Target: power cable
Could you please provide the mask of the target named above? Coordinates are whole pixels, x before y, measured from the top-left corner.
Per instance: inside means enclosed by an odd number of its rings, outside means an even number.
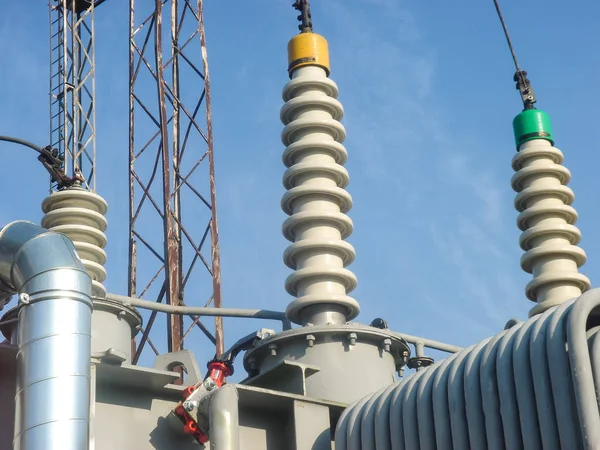
[[[516,70],[519,71],[521,70],[515,53],[511,38],[508,31],[507,27],[498,2],[497,0],[494,0],[494,4],[499,18],[504,31],[505,36],[515,65]]]
[[[18,138],[0,135],[0,141],[9,142],[27,147],[39,153],[38,159],[51,176],[51,181],[56,182],[59,189],[79,185],[84,182],[82,175],[77,171],[73,177],[67,176],[64,171],[64,161],[58,151],[50,146],[40,147],[28,141]]]
[[[498,2],[498,0],[493,0],[499,18],[513,59],[516,70],[513,79],[516,83],[516,89],[520,91],[521,96],[525,110],[531,109],[535,109],[534,104],[537,102],[533,89],[529,80],[527,77],[527,72],[521,69],[518,62],[512,41]]]
[[[13,143],[25,146],[30,148],[43,155],[44,151],[44,150],[40,147],[28,141],[18,138],[7,136],[0,135],[0,141],[4,141]]]

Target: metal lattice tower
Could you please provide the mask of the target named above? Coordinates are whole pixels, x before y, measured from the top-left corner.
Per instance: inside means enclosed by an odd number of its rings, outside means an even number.
[[[43,213],[42,226],[65,234],[73,241],[78,253],[93,281],[93,296],[102,297],[107,293],[103,283],[107,275],[104,265],[107,259],[105,251],[107,222],[104,216],[107,210],[107,204],[96,192],[96,136],[95,113],[95,51],[94,20],[95,8],[105,0],[51,0],[49,4],[50,36],[50,133],[52,154],[61,158],[56,160],[56,166],[48,161],[44,162],[44,166],[52,165],[50,195],[44,199],[42,206]],[[59,171],[64,178],[62,182],[55,176]]]
[[[96,147],[95,104],[95,75],[94,8],[105,0],[51,0],[49,4],[50,34],[50,116],[51,144],[64,160],[64,173],[71,177],[78,175],[84,178],[83,187],[94,192],[96,188],[95,177]]]
[[[129,295],[150,298],[173,305],[211,304],[221,307],[221,287],[210,100],[210,86],[201,0],[158,0],[154,2],[130,0],[130,139],[129,144],[130,186]],[[222,323],[220,317],[215,319],[214,336],[196,316],[190,316],[190,323],[185,323],[182,316],[168,315],[166,347],[158,349],[164,342],[164,336],[152,331],[156,316],[154,312],[145,321],[145,326],[133,359],[136,364],[147,342],[155,353],[182,349],[186,337],[193,327],[199,327],[216,346],[217,353],[223,353]]]

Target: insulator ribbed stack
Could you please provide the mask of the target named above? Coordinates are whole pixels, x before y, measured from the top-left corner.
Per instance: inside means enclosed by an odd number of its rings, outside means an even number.
[[[107,203],[103,198],[96,194],[80,188],[70,188],[52,193],[42,202],[42,209],[45,214],[40,224],[45,228],[60,232],[69,237],[74,243],[76,250],[92,280],[92,295],[102,297],[106,296],[106,290],[102,283],[106,278],[106,271],[104,267],[107,258],[104,249],[107,242],[105,231],[107,227],[107,222],[104,216],[107,210]]]
[[[526,286],[526,294],[529,299],[538,303],[531,311],[530,315],[538,314],[569,299],[577,297],[590,288],[590,280],[578,272],[578,268],[586,262],[586,255],[584,250],[576,246],[582,237],[579,229],[574,225],[578,217],[575,209],[570,206],[574,199],[574,192],[566,185],[570,180],[570,171],[562,165],[563,159],[562,152],[545,139],[535,139],[522,143],[512,162],[513,168],[516,172],[512,179],[512,187],[518,194],[515,199],[515,207],[521,213],[517,220],[518,226],[523,232],[520,238],[520,247],[526,251],[521,260],[521,266],[524,271],[533,274],[533,280]]]
[[[284,104],[280,116],[285,127],[282,133],[282,141],[287,147],[283,155],[284,164],[288,167],[283,177],[283,184],[287,190],[282,199],[282,208],[290,217],[283,223],[283,234],[292,243],[284,253],[285,264],[295,271],[286,279],[286,291],[297,298],[287,308],[288,317],[295,323],[305,323],[309,320],[301,313],[306,308],[321,305],[327,305],[342,310],[346,320],[356,317],[359,311],[358,301],[346,295],[356,287],[357,277],[345,267],[354,260],[355,251],[352,245],[344,241],[353,231],[353,223],[346,214],[352,206],[351,196],[345,189],[349,181],[348,173],[342,165],[346,162],[347,152],[342,143],[345,138],[345,129],[340,122],[343,115],[343,107],[337,99],[338,93],[337,85],[327,77],[325,70],[319,67],[309,66],[296,69],[283,91]]]
[[[385,389],[366,397],[347,408],[338,422],[335,437],[335,450],[375,450],[530,449],[600,449],[600,416],[596,393],[600,387],[600,320],[600,290],[594,288],[575,300],[569,300],[476,345],[462,351]]]

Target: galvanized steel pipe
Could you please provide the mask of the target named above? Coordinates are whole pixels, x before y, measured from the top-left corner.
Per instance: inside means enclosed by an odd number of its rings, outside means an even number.
[[[576,300],[569,300],[476,345],[457,353],[438,363],[355,403],[346,409],[338,423],[335,436],[336,450],[391,450],[512,449],[600,449],[600,414],[596,393],[600,388],[600,290],[594,289],[583,294]]]
[[[14,450],[42,450],[46,449],[83,450],[88,449],[90,385],[91,317],[92,313],[91,280],[76,252],[73,243],[64,235],[46,230],[32,223],[20,221],[9,224],[0,232],[0,280],[14,293],[19,293],[20,301],[18,335],[16,412]]]

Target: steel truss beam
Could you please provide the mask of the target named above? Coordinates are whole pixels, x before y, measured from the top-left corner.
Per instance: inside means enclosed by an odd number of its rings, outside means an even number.
[[[96,153],[95,98],[95,54],[94,31],[94,2],[75,0],[51,0],[49,4],[50,35],[50,116],[51,144],[64,160],[64,171],[67,176],[74,177],[79,174],[84,179],[83,186],[92,191],[96,191],[96,175],[95,171]]]
[[[130,224],[129,231],[129,296],[148,297],[172,305],[185,305],[186,291],[191,289],[195,293],[188,298],[197,298],[199,293],[205,295],[207,305],[221,306],[221,284],[210,100],[210,86],[201,0],[193,3],[189,0],[156,0],[152,2],[130,0],[130,77],[129,104],[130,108],[129,163]],[[191,329],[198,328],[215,344],[217,353],[223,353],[222,318],[215,317],[214,334],[196,316],[190,315],[188,325],[183,317],[169,314],[167,319],[166,348],[161,349],[159,334],[153,332],[156,315],[154,311],[147,319],[133,359],[136,364],[147,342],[154,351],[176,351],[182,348]]]

